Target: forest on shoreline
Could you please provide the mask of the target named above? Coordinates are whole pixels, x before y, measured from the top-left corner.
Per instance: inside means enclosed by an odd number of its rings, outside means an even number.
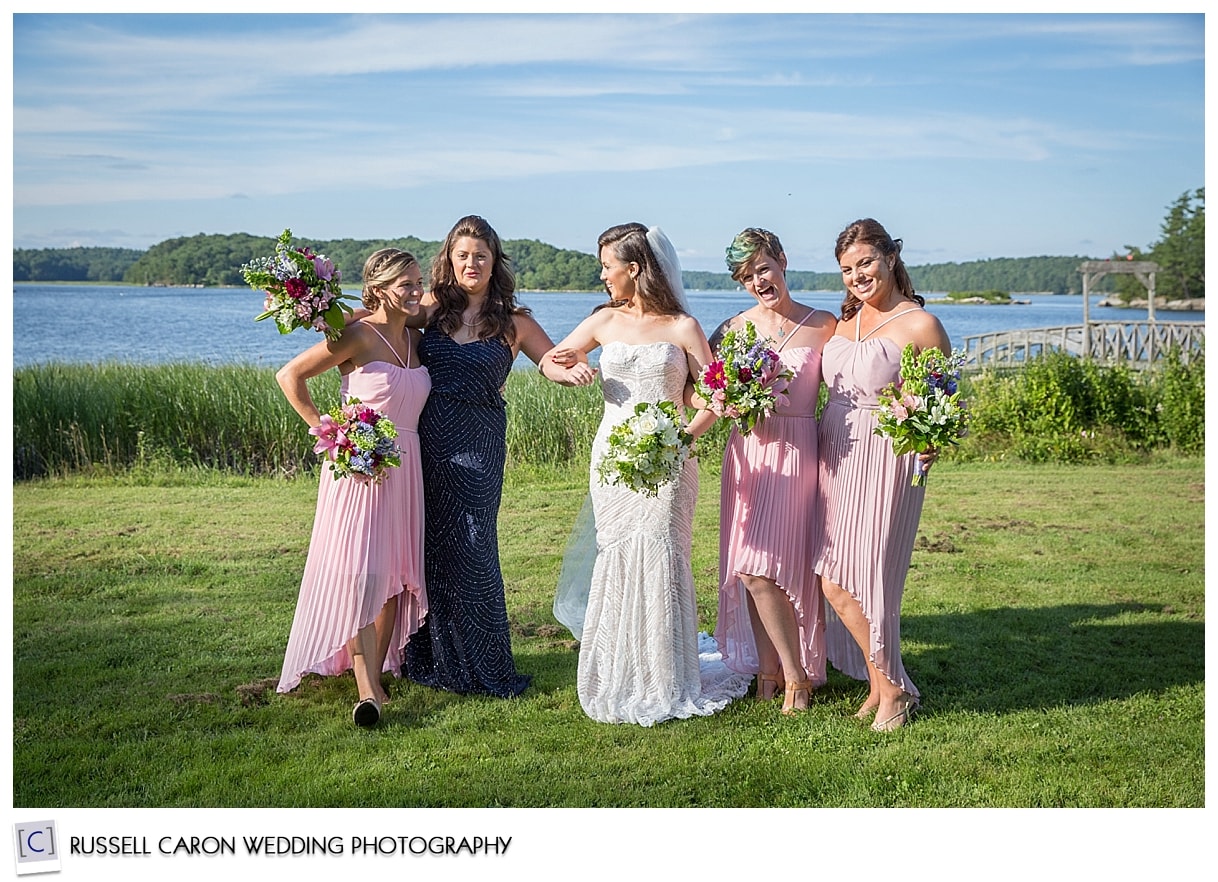
[[[13,282],[117,282],[154,286],[243,286],[240,267],[255,257],[273,254],[275,238],[238,234],[200,234],[166,240],[146,250],[103,247],[13,249]],[[1087,256],[1038,256],[910,266],[909,271],[916,288],[923,291],[969,291],[995,289],[1013,293],[1081,294],[1082,280],[1077,268]],[[547,291],[596,291],[601,289],[597,257],[577,250],[560,249],[537,240],[504,240],[504,249],[511,259],[519,289]],[[306,245],[334,261],[344,271],[344,281],[353,286],[359,282],[359,269],[367,255],[381,247],[399,247],[416,255],[426,270],[442,242],[408,237],[393,239],[294,240],[297,247]],[[787,270],[788,283],[793,290],[837,290],[841,284],[839,273]],[[689,290],[735,290],[740,286],[726,273],[686,270],[682,275]],[[1109,291],[1112,287],[1101,285],[1098,290]]]
[[[53,249],[14,249],[14,282],[112,282],[156,286],[242,286],[241,266],[257,257],[273,253],[275,238],[238,234],[200,234],[166,240],[146,250],[96,247]],[[1004,258],[906,267],[916,291],[1078,294],[1083,291],[1079,265],[1091,258],[1074,255]],[[1098,259],[1154,262],[1158,267],[1156,297],[1171,302],[1204,299],[1204,188],[1184,192],[1170,205],[1161,226],[1162,238],[1144,248],[1128,245],[1122,253]],[[529,239],[503,240],[521,290],[550,291],[600,291],[599,264],[594,255]],[[419,260],[425,273],[442,242],[410,238],[367,240],[296,241],[329,258],[344,271],[346,283],[355,284],[366,256],[383,246],[410,250]],[[1115,294],[1124,303],[1146,295],[1142,280],[1126,274],[1109,273],[1093,280],[1092,291]],[[839,290],[841,282],[839,273],[787,270],[789,288],[804,291]],[[684,285],[691,290],[736,290],[739,286],[727,272],[683,271]]]

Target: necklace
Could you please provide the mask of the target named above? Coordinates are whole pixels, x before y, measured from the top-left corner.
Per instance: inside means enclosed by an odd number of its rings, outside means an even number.
[[[789,329],[786,326],[790,319],[786,316],[778,312],[779,320],[775,334],[776,341],[782,341],[798,327],[798,325]]]
[[[466,326],[471,328],[479,326],[481,320],[480,317],[476,317],[474,321],[470,321],[465,318],[463,313],[461,317],[462,324]]]

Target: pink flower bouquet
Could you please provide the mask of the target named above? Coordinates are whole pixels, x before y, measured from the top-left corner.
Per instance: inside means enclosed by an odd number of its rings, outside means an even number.
[[[321,416],[320,424],[307,430],[318,439],[313,451],[329,459],[334,479],[353,477],[361,482],[380,483],[389,467],[400,467],[400,453],[395,442],[398,433],[393,421],[371,408],[363,406],[358,398],[352,398],[346,403]]]
[[[771,341],[758,335],[754,323],[746,321],[743,329],[726,331],[719,347],[716,359],[705,366],[694,388],[716,415],[734,420],[741,434],[748,436],[758,422],[778,406],[778,395],[787,395],[786,387],[793,375],[789,369],[784,369]]]
[[[264,310],[254,321],[274,318],[281,334],[285,334],[302,327],[308,327],[325,334],[328,339],[336,340],[345,325],[346,317],[352,310],[343,300],[353,299],[341,291],[341,273],[327,257],[314,253],[307,247],[290,249],[291,231],[286,228],[277,240],[274,257],[258,257],[241,267],[242,276],[252,288],[266,292]]]
[[[888,386],[879,396],[879,417],[875,433],[892,438],[894,454],[919,453],[956,444],[967,432],[969,414],[966,400],[962,398],[958,388],[961,368],[965,357],[963,351],[957,350],[946,356],[938,349],[933,347],[916,354],[913,344],[908,344],[902,354],[899,382]],[[911,483],[915,486],[925,486],[926,478],[919,462]]]

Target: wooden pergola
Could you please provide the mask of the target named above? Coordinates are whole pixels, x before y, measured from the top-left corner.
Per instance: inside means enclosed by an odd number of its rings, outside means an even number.
[[[1092,284],[1099,281],[1107,274],[1117,274],[1132,275],[1143,284],[1148,293],[1148,320],[1153,329],[1155,318],[1155,277],[1159,267],[1157,263],[1149,261],[1121,260],[1084,261],[1079,268],[1083,281],[1083,349],[1084,357],[1090,357],[1091,349],[1089,307],[1089,300]]]

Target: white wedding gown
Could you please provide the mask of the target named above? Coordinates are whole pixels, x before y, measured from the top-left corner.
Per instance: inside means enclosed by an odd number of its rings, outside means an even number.
[[[692,522],[698,490],[697,461],[688,460],[679,479],[660,488],[658,497],[648,497],[619,486],[601,485],[595,467],[605,452],[608,430],[631,415],[636,402],[670,400],[680,405],[688,373],[685,353],[672,343],[660,342],[635,345],[615,342],[605,346],[599,363],[606,409],[592,447],[590,493],[595,517],[597,550],[580,644],[577,689],[583,710],[595,721],[649,725],[668,719],[713,714],[746,692],[752,676],[735,673],[724,666],[712,637],[698,633],[695,591],[691,567]]]

